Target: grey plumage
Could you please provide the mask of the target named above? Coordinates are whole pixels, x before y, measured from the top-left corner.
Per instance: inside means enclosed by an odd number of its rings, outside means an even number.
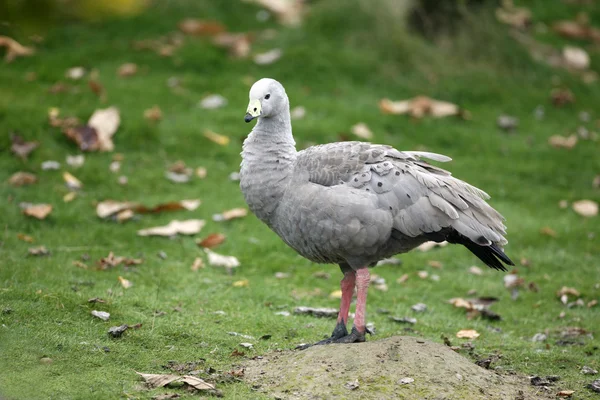
[[[276,80],[264,79],[254,85],[250,94],[251,100],[258,99],[262,105],[258,122],[243,144],[240,187],[251,210],[290,246],[307,259],[317,262],[348,265],[354,269],[362,268],[392,255],[409,251],[425,241],[434,240],[463,244],[493,268],[504,268],[498,259],[511,264],[500,248],[507,243],[503,217],[484,201],[490,197],[481,190],[452,176],[449,172],[425,162],[425,158],[441,162],[451,161],[449,157],[433,153],[421,152],[399,151],[389,146],[358,142],[341,142],[316,146],[297,152],[292,134],[288,99],[284,89]]]

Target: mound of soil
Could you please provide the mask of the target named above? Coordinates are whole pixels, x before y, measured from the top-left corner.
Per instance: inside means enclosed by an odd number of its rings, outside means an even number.
[[[245,379],[258,390],[280,399],[329,399],[333,398],[356,399],[413,399],[448,400],[453,399],[518,400],[555,398],[530,385],[528,377],[513,375],[501,375],[494,371],[483,368],[445,346],[413,337],[391,337],[359,344],[316,346],[303,351],[290,351],[270,354],[261,359],[249,361],[245,366]]]

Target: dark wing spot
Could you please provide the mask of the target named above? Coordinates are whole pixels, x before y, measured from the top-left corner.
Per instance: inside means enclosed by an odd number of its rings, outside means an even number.
[[[398,171],[396,171],[395,175],[398,176],[400,175],[400,172]]]
[[[383,185],[382,182],[378,182],[377,186],[380,187]]]
[[[412,197],[407,193],[408,194],[406,194],[409,199]]]
[[[355,178],[354,181],[357,182],[358,182],[358,178]]]

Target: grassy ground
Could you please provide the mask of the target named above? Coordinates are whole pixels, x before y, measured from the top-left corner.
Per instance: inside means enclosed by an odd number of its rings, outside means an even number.
[[[576,76],[535,63],[486,9],[452,39],[427,42],[385,22],[386,15],[373,7],[352,13],[353,6],[326,1],[316,2],[302,29],[286,29],[271,21],[262,24],[255,19],[256,8],[250,4],[222,5],[218,2],[169,2],[130,20],[107,21],[94,25],[70,24],[49,31],[35,56],[0,67],[0,177],[3,182],[20,169],[38,174],[39,184],[16,188],[2,182],[0,208],[2,233],[0,240],[0,395],[12,399],[56,398],[65,399],[148,398],[163,391],[142,391],[135,372],[162,373],[168,361],[189,362],[202,360],[198,368],[228,372],[244,358],[231,354],[237,348],[249,357],[319,339],[333,328],[333,321],[301,316],[283,317],[274,313],[301,305],[338,307],[338,301],[327,296],[338,287],[338,267],[310,264],[287,247],[253,216],[228,222],[212,222],[212,214],[244,204],[237,184],[227,177],[238,168],[241,142],[251,127],[243,123],[249,83],[266,75],[284,82],[293,106],[304,105],[308,115],[293,126],[299,146],[335,141],[355,123],[366,122],[375,134],[374,142],[390,144],[400,149],[425,149],[453,156],[455,161],[447,166],[453,174],[491,193],[493,205],[505,215],[509,229],[508,254],[517,262],[525,257],[531,265],[517,267],[520,277],[539,286],[538,293],[523,288],[515,302],[504,287],[502,273],[484,269],[483,277],[467,273],[472,264],[485,268],[463,247],[402,255],[403,266],[380,266],[373,272],[385,278],[390,290],[369,292],[368,320],[375,323],[378,337],[410,333],[440,342],[442,333],[459,345],[455,332],[470,327],[482,333],[474,342],[476,354],[500,353],[499,367],[527,374],[561,375],[558,387],[576,390],[576,399],[594,397],[583,385],[593,379],[578,372],[583,364],[600,369],[598,339],[578,338],[582,345],[560,346],[555,343],[564,327],[575,326],[594,332],[600,325],[599,307],[565,308],[554,295],[563,285],[578,288],[586,302],[600,297],[600,227],[598,217],[587,219],[557,205],[560,200],[600,199],[590,182],[600,171],[599,142],[583,141],[571,150],[550,148],[548,136],[573,132],[580,124],[598,130],[598,84],[586,85]],[[130,49],[132,40],[156,38],[174,30],[179,19],[191,16],[221,21],[234,31],[278,29],[274,40],[259,39],[253,46],[256,51],[282,47],[285,56],[273,65],[257,66],[250,60],[233,60],[204,40],[188,38],[172,58]],[[124,187],[108,169],[112,153],[87,154],[84,167],[75,170],[64,163],[65,155],[78,153],[76,147],[46,121],[49,106],[85,119],[97,108],[118,105],[123,122],[115,137],[116,151],[124,155],[121,173],[130,179]],[[220,231],[229,237],[216,251],[237,256],[243,265],[230,277],[223,269],[210,267],[194,272],[189,269],[195,257],[203,255],[192,237],[152,238],[136,236],[136,230],[186,218],[204,218],[208,224],[199,236]],[[195,211],[145,216],[140,220],[119,224],[96,218],[93,202],[106,199],[141,201],[150,204],[197,197],[204,203]],[[413,119],[381,114],[376,103],[383,97],[401,99],[421,94],[452,101],[469,110],[473,119]],[[452,297],[464,297],[470,289],[501,300],[492,308],[503,316],[503,321],[467,320],[463,311],[444,303]],[[85,80],[73,83],[77,93],[50,94],[47,89],[64,78],[65,70],[76,65],[97,69],[108,98],[104,104],[88,88]],[[112,251],[119,255],[145,258],[142,265],[105,271],[76,268],[71,262],[89,254],[89,266]],[[208,178],[176,185],[163,178],[166,167],[176,160],[208,168]],[[574,17],[581,7],[540,1],[528,2],[537,21],[547,22]],[[420,301],[429,305],[411,333],[375,310],[383,307],[396,316],[413,315],[410,306]],[[8,131],[42,143],[25,163],[11,155]],[[19,202],[51,202],[55,211],[43,222],[21,215]],[[575,92],[577,103],[559,109],[550,105],[549,92],[558,84]],[[74,202],[64,203],[63,171],[70,171],[85,184]],[[495,127],[495,118],[505,112],[521,119],[517,134],[504,134]],[[201,110],[196,103],[207,93],[221,93],[230,103],[215,111]],[[217,384],[230,398],[258,398],[243,382]],[[109,326],[142,323],[118,341],[106,336]],[[230,136],[231,144],[222,148],[201,136],[206,128]],[[141,72],[127,80],[117,76],[116,69],[124,62],[137,62]],[[234,331],[253,336],[272,335],[269,340],[253,340],[254,350],[243,350],[237,345],[248,340],[226,334]],[[164,119],[155,125],[144,120],[142,111],[156,104],[163,110]],[[27,257],[27,248],[41,243],[53,252],[48,258]],[[39,164],[46,159],[63,162],[61,171],[42,171]],[[558,45],[568,43],[549,32],[538,34],[540,40]],[[112,313],[106,323],[89,315],[94,308]],[[421,269],[440,276],[439,282],[416,277]],[[531,342],[531,337],[540,331],[550,334],[546,343]],[[544,120],[534,119],[534,109],[541,104],[547,109]],[[135,286],[126,290],[119,285],[118,275],[129,279]],[[177,76],[182,90],[171,90],[166,81]],[[591,111],[590,123],[579,122],[579,111]],[[589,47],[593,66],[600,62],[598,50]],[[34,237],[34,245],[17,239],[19,232]],[[598,24],[599,11],[588,6],[592,22]],[[539,234],[546,225],[556,231],[556,237]],[[107,304],[88,304],[90,297],[103,297]],[[323,269],[331,274],[330,280],[312,276]],[[248,279],[249,287],[233,287],[233,281]],[[402,285],[395,280],[405,272],[411,278]],[[288,279],[275,279],[275,272],[290,272]],[[441,261],[443,269],[429,267],[430,260]],[[34,82],[25,81],[28,71],[38,74]],[[50,365],[39,362],[44,356],[53,360]]]

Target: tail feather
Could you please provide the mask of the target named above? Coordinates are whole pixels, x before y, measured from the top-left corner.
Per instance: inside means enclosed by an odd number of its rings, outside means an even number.
[[[463,245],[488,266],[496,270],[507,271],[507,270],[503,263],[511,266],[515,266],[513,262],[503,251],[500,247],[495,244],[485,245],[481,245],[474,242],[455,231],[447,236],[447,241],[451,243]]]

